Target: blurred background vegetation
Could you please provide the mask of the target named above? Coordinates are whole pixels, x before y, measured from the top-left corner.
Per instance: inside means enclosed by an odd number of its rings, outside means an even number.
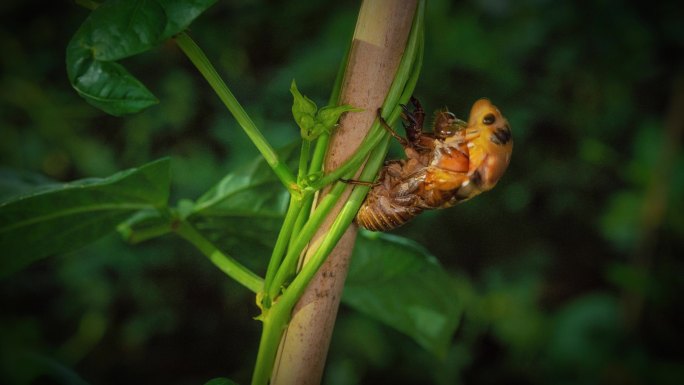
[[[446,106],[463,118],[476,97],[490,97],[510,120],[516,141],[511,167],[496,189],[456,208],[428,213],[395,232],[425,245],[451,273],[459,286],[465,314],[446,357],[435,358],[405,336],[345,307],[340,310],[324,380],[326,384],[680,384],[684,383],[683,285],[684,261],[684,158],[681,151],[684,107],[684,12],[680,1],[657,2],[505,0],[428,1],[425,62],[416,93],[428,110]],[[46,259],[0,282],[0,379],[1,383],[198,384],[221,375],[248,384],[260,333],[252,294],[230,281],[193,248],[171,236],[130,247],[113,235],[77,252]],[[168,155],[172,157],[173,199],[197,197],[226,173],[243,166],[258,154],[217,98],[172,42],[124,62],[162,101],[139,115],[120,118],[109,117],[85,103],[69,86],[64,65],[65,45],[89,12],[68,1],[4,0],[0,5],[0,180],[2,194],[18,189],[5,176],[21,170],[24,180],[67,180],[106,175]],[[289,82],[295,77],[301,91],[324,105],[355,21],[358,2],[222,0],[194,23],[190,30],[270,141],[280,147],[297,140],[298,130],[291,120]],[[248,240],[227,239],[262,272],[273,235],[265,233]]]

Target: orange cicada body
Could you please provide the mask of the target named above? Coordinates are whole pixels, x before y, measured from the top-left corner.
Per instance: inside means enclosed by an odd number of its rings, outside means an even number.
[[[400,141],[406,153],[407,159],[387,161],[356,216],[356,224],[371,231],[388,231],[401,225],[425,210],[446,208],[471,198],[494,187],[505,171],[510,161],[513,145],[510,127],[507,120],[488,99],[480,99],[474,103],[467,123],[458,119],[450,112],[443,110],[436,112],[432,133],[423,132],[424,112],[418,100],[411,98],[414,109],[411,113],[405,105],[402,117],[405,121],[406,139],[400,137],[383,122],[392,135]]]

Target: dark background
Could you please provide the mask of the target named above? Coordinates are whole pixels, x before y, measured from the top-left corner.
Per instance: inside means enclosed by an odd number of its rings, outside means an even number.
[[[395,232],[424,244],[450,271],[460,286],[466,312],[447,356],[438,360],[407,337],[343,306],[336,328],[324,380],[328,384],[383,383],[494,384],[684,384],[682,293],[684,266],[684,158],[681,152],[684,106],[684,12],[680,1],[623,2],[617,1],[429,1],[426,18],[426,51],[422,75],[415,93],[429,111],[445,106],[464,118],[475,98],[490,97],[511,122],[515,143],[511,166],[495,190],[449,210],[428,213]],[[199,384],[221,375],[248,384],[260,334],[252,295],[226,277],[190,246],[170,236],[131,247],[113,235],[75,253],[50,257],[0,282],[0,383]],[[125,119],[107,116],[83,102],[68,84],[64,63],[65,45],[89,12],[68,1],[4,0],[0,5],[0,163],[4,169],[19,169],[60,181],[111,174],[168,155],[172,157],[173,199],[197,197],[225,174],[257,156],[257,152],[210,89],[172,42],[123,63],[159,97],[161,104]],[[324,105],[355,22],[358,2],[222,0],[193,24],[190,33],[206,52],[267,138],[278,147],[295,141],[299,132],[291,120],[289,84],[294,77],[303,93]],[[267,246],[254,246],[254,264],[264,266]]]

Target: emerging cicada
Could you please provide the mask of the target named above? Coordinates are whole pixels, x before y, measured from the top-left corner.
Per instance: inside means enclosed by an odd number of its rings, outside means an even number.
[[[473,104],[467,124],[446,110],[436,112],[432,133],[423,132],[424,112],[419,102],[412,97],[413,113],[405,105],[402,117],[405,121],[406,139],[399,136],[382,120],[383,125],[404,147],[407,159],[387,161],[356,216],[356,224],[371,231],[387,231],[398,227],[425,210],[450,207],[475,196],[494,187],[508,166],[513,146],[510,127],[507,120],[488,99],[480,99]]]

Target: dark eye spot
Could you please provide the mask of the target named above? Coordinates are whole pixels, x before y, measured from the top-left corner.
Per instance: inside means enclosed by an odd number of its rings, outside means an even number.
[[[483,124],[488,125],[490,125],[494,123],[496,119],[495,118],[494,114],[490,113],[486,115],[485,116],[483,119]]]
[[[493,134],[490,139],[491,141],[492,142],[498,145],[504,145],[511,139],[511,135],[510,126],[506,125],[502,127],[497,129]]]

